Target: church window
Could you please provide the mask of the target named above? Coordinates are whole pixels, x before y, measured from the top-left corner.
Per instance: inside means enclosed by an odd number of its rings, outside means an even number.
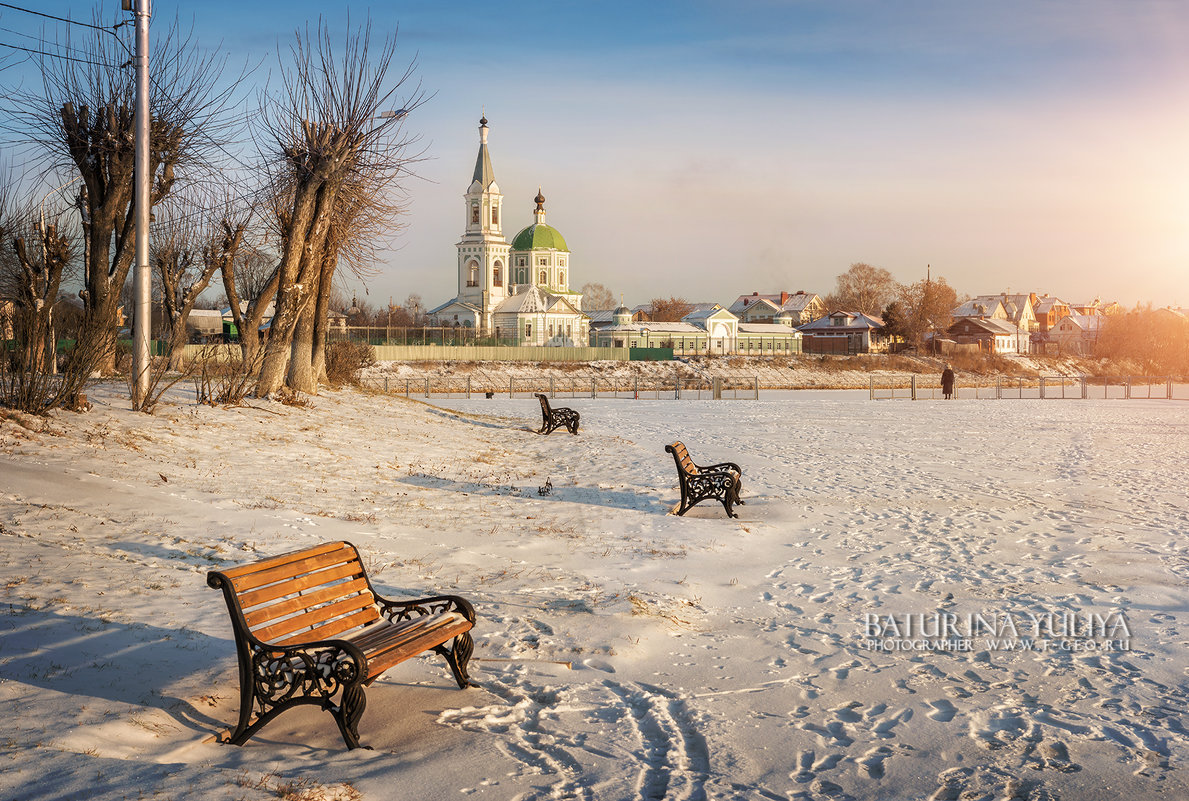
[[[554,334],[554,325],[551,323],[549,326],[549,337],[552,338]]]
[[[540,275],[539,284],[547,284],[547,274],[545,270],[540,271]]]
[[[559,273],[558,281],[561,286],[565,287],[565,272],[563,271]]]
[[[493,286],[499,287],[503,287],[502,278],[501,262],[497,261],[495,264],[493,271]]]
[[[494,227],[499,225],[499,209],[498,205],[493,205],[491,209],[491,223]]]
[[[532,323],[526,320],[525,325],[525,339],[531,339],[532,335]]]
[[[547,265],[548,261],[546,257],[539,257],[537,263],[542,266]]]
[[[480,222],[479,215],[479,208],[477,204],[472,205],[471,224],[477,224]]]
[[[471,261],[468,266],[468,276],[467,287],[474,287],[478,285],[477,278],[477,262]]]
[[[566,266],[566,262],[565,258],[561,258],[559,261],[559,266],[563,266],[562,267]]]
[[[522,256],[518,258],[518,265],[521,266],[525,266],[526,264],[526,258]]]

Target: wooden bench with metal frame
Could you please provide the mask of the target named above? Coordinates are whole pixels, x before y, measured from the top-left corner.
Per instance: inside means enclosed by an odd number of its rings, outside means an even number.
[[[303,704],[318,705],[332,713],[348,749],[360,746],[357,726],[366,705],[364,690],[388,668],[431,649],[445,657],[460,688],[472,686],[466,667],[474,649],[470,631],[476,619],[472,605],[460,596],[444,595],[411,600],[390,600],[376,595],[355,546],[347,542],[333,542],[208,574],[208,585],[223,592],[232,621],[238,657],[241,693],[239,722],[228,740],[240,746],[284,710]]]
[[[540,400],[543,418],[543,423],[538,433],[548,434],[563,426],[572,434],[576,435],[578,431],[580,414],[572,409],[564,407],[551,408],[546,394],[537,393],[536,397]]]
[[[676,514],[681,515],[703,500],[714,499],[722,503],[729,517],[739,517],[732,510],[732,505],[745,505],[739,495],[741,487],[742,471],[738,464],[729,462],[705,466],[696,465],[692,460],[685,445],[678,440],[664,449],[673,455],[678,473],[681,498]]]

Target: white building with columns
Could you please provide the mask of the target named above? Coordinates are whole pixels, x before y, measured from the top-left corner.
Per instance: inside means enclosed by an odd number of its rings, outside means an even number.
[[[526,345],[588,345],[588,318],[581,310],[581,294],[569,290],[570,252],[560,232],[545,223],[544,196],[539,192],[535,198],[534,223],[518,232],[510,246],[502,232],[504,198],[495,179],[488,147],[488,125],[485,117],[480,120],[480,144],[472,181],[464,195],[465,231],[456,246],[458,251],[457,269],[458,291],[454,298],[428,312],[435,325],[473,328],[479,336]]]

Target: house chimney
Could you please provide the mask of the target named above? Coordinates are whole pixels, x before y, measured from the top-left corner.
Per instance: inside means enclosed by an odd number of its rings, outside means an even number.
[[[781,290],[780,304],[782,307],[786,303],[790,296],[787,292]]]

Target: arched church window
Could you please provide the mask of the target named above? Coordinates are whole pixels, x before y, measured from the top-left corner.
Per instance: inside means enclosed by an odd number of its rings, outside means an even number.
[[[480,222],[479,215],[479,208],[478,204],[472,204],[471,224],[477,224]]]
[[[559,273],[558,281],[560,286],[565,286],[565,272],[563,271]]]
[[[477,277],[478,264],[474,261],[471,261],[468,266],[468,274],[467,287],[473,287],[478,286]]]
[[[491,224],[495,226],[499,225],[499,209],[498,205],[493,205],[491,211]]]
[[[497,261],[494,266],[493,273],[493,286],[502,287],[502,272],[501,268],[502,266],[501,262]]]
[[[539,284],[547,284],[547,272],[544,270],[540,271],[540,275]]]

